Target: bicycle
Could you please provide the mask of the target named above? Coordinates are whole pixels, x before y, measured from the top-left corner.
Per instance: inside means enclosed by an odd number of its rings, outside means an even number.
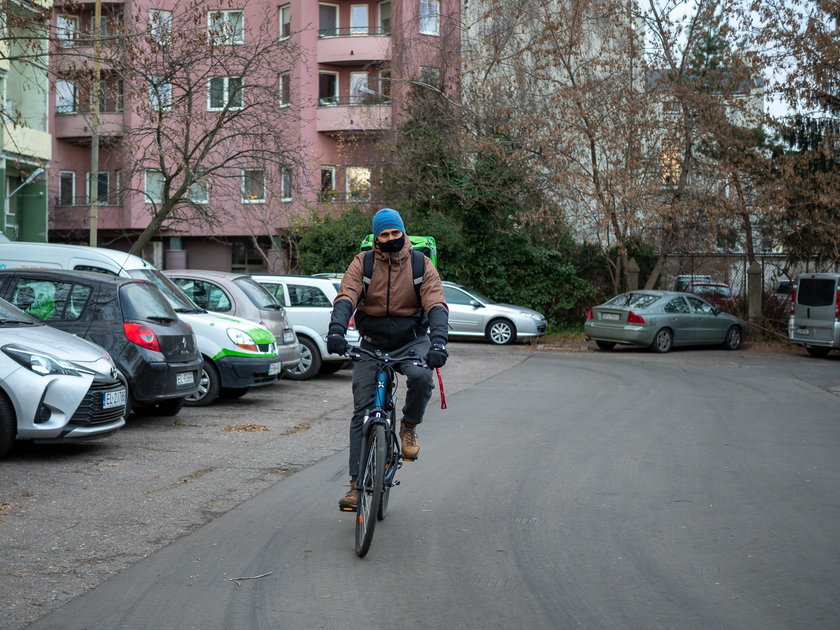
[[[356,489],[360,491],[358,508],[340,508],[344,511],[356,511],[355,538],[355,547],[358,557],[364,557],[370,548],[376,523],[386,517],[389,503],[390,488],[400,484],[395,478],[397,470],[402,467],[403,461],[412,461],[402,456],[400,440],[397,434],[395,385],[396,381],[395,367],[401,363],[411,363],[420,367],[428,367],[423,359],[417,356],[411,348],[407,354],[392,356],[387,353],[375,352],[359,347],[351,347],[345,355],[357,362],[366,355],[379,363],[376,375],[377,386],[373,406],[363,418],[363,444],[360,470],[356,482]]]

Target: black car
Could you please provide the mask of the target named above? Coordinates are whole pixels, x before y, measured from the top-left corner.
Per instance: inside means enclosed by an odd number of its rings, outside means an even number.
[[[202,361],[191,327],[180,320],[169,303],[154,285],[145,281],[88,272],[41,269],[0,270],[0,295],[22,310],[50,325],[98,344],[108,351],[117,367],[125,376],[129,390],[129,406],[136,412],[145,412],[157,415],[175,415],[180,411],[186,397],[197,392]]]

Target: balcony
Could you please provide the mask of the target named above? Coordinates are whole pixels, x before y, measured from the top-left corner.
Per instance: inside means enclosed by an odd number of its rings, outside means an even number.
[[[324,30],[319,31],[317,47],[317,62],[322,64],[341,65],[358,65],[378,61],[382,62],[391,60],[391,35],[378,29],[361,29],[354,27],[347,28]]]
[[[318,132],[333,133],[350,131],[363,132],[379,132],[391,129],[392,108],[390,99],[379,97],[367,97],[355,96],[351,97],[320,97],[316,118]]]
[[[83,146],[90,146],[91,142],[90,114],[76,111],[65,112],[59,109],[53,119],[54,123],[53,136],[58,139]],[[100,123],[99,130],[100,138],[113,138],[122,136],[124,127],[123,112],[102,111],[99,116]]]
[[[63,230],[84,230],[89,229],[90,221],[90,200],[82,195],[69,200],[54,198],[54,205],[50,212],[50,229]],[[122,230],[126,227],[124,208],[119,193],[110,193],[106,199],[101,199],[97,209],[97,228],[102,229]]]

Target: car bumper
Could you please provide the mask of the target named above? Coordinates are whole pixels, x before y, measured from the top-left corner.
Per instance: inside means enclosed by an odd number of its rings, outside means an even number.
[[[545,335],[546,331],[546,320],[539,321],[530,319],[522,322],[516,322],[517,330],[517,338],[531,338]]]
[[[788,332],[789,340],[794,344],[806,347],[810,346],[815,347],[836,348],[840,348],[840,321],[836,321],[833,326],[829,325],[817,326],[811,325],[797,326],[794,322],[794,318],[789,318]]]
[[[219,368],[222,388],[240,388],[270,385],[278,381],[283,365],[278,354],[271,357],[258,357],[224,356],[216,360],[216,366]]]
[[[283,369],[295,368],[300,362],[300,345],[296,342],[292,344],[280,345],[278,347],[278,356],[282,364]]]
[[[155,402],[161,400],[188,396],[194,394],[198,389],[201,367],[204,360],[198,356],[194,361],[177,363],[160,362],[139,364],[130,373],[129,387],[134,400],[141,403]],[[191,380],[184,375],[192,374]]]
[[[587,321],[584,326],[585,335],[587,339],[597,340],[629,345],[649,346],[653,341],[655,329],[647,326],[633,325],[625,325],[621,326],[611,325],[604,325],[597,322],[591,322]]]

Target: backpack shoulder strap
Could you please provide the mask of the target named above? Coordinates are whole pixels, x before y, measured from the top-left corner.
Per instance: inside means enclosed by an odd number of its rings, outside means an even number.
[[[411,254],[412,273],[417,305],[421,308],[422,304],[420,293],[420,289],[423,279],[425,268],[425,262],[426,256],[420,251],[412,249]]]
[[[369,250],[365,252],[363,260],[363,284],[359,302],[360,306],[364,304],[367,291],[371,281],[374,259],[374,250]]]

